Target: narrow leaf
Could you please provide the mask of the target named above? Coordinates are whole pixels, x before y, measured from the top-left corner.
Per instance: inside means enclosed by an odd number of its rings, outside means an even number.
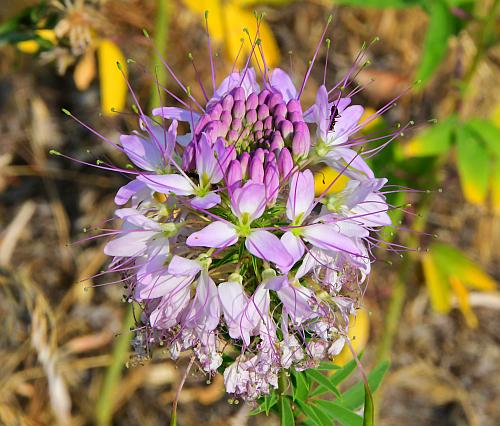
[[[331,380],[318,371],[313,369],[309,369],[311,370],[307,370],[306,374],[318,383],[329,391],[333,393],[339,398],[343,397],[342,396],[337,388],[331,381]]]
[[[484,204],[486,198],[490,173],[490,157],[483,143],[472,133],[466,127],[462,127],[457,133],[457,164],[462,190],[466,199],[473,204]]]
[[[458,29],[457,23],[458,19],[452,14],[447,5],[443,0],[434,0],[431,2],[427,2],[429,8],[430,18],[426,36],[421,56],[422,58],[415,78],[424,84],[428,82],[433,73],[440,63],[446,53],[448,46],[448,40]]]
[[[359,415],[339,404],[333,401],[320,400],[315,402],[320,408],[323,412],[333,419],[339,422],[345,426],[362,426],[364,420]]]
[[[354,386],[350,389],[343,393],[343,398],[341,405],[347,408],[352,409],[356,409],[360,407],[363,403],[365,398],[365,394],[364,385],[361,381]],[[389,368],[389,361],[384,361],[372,370],[368,375],[368,382],[371,390],[374,392],[377,390],[381,383],[384,376]]]
[[[373,426],[374,424],[374,407],[373,396],[371,391],[369,387],[365,384],[364,388],[365,390],[365,400],[364,409],[363,422],[363,426]]]
[[[500,128],[495,125],[492,121],[485,119],[478,118],[474,118],[467,121],[466,126],[471,132],[476,134],[486,144],[488,148],[496,157],[500,159]]]
[[[295,424],[294,416],[289,398],[285,396],[281,396],[280,399],[280,406],[281,422],[281,426],[294,426]]]

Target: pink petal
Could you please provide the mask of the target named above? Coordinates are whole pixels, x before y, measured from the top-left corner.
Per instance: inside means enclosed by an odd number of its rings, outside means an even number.
[[[240,219],[245,212],[249,215],[251,220],[254,220],[262,215],[266,206],[266,201],[265,186],[262,184],[249,181],[241,188],[236,189],[233,193],[234,202],[232,206],[234,212]]]
[[[188,246],[219,248],[224,248],[235,244],[238,240],[238,236],[235,229],[232,225],[219,221],[211,223],[201,230],[193,233],[187,238],[186,243]]]
[[[168,174],[164,175],[140,175],[137,179],[144,183],[153,190],[166,194],[173,193],[177,195],[184,196],[193,194],[194,190],[190,180],[181,175],[175,174]]]
[[[286,207],[287,217],[292,221],[300,215],[304,218],[309,214],[314,202],[314,178],[311,171],[308,169],[303,172],[297,172],[292,176],[289,196]]]
[[[229,329],[230,336],[233,338],[239,338],[242,334],[242,330],[244,327],[249,328],[246,322],[242,322],[241,317],[244,310],[247,307],[249,300],[241,284],[234,282],[226,282],[218,285],[218,293],[224,315],[224,319]]]
[[[187,259],[183,257],[175,255],[171,260],[168,266],[168,272],[173,275],[180,276],[178,275],[186,276],[191,275],[195,275],[201,270],[201,266],[197,261],[193,260]]]
[[[294,261],[277,236],[268,231],[256,230],[251,232],[251,234],[246,238],[245,247],[255,256],[270,262],[274,263],[280,267],[287,268]]]
[[[279,92],[283,95],[283,100],[286,102],[297,97],[297,92],[295,87],[290,77],[286,72],[279,68],[275,68],[272,72],[270,79],[270,83],[271,87]]]
[[[152,111],[153,116],[160,116],[167,119],[174,119],[180,121],[191,123],[191,121],[197,122],[200,116],[199,114],[191,110],[188,110],[176,107],[160,107],[162,108],[157,108]]]
[[[293,262],[291,266],[301,259],[304,254],[305,250],[304,244],[300,238],[294,235],[291,231],[287,231],[281,238],[283,245],[291,256]]]
[[[104,248],[104,253],[109,256],[124,257],[137,257],[143,255],[147,249],[147,245],[150,239],[158,233],[155,231],[131,231],[120,234],[112,240],[108,242]]]
[[[353,240],[337,232],[334,225],[322,224],[317,224],[309,226],[305,226],[302,231],[302,237],[316,247],[326,250],[345,252],[354,255],[361,255],[361,253]]]
[[[164,160],[161,152],[155,142],[132,134],[133,135],[120,135],[120,142],[126,154],[135,165],[144,170],[153,171],[161,169],[165,166]]]
[[[138,192],[148,187],[144,183],[135,179],[120,188],[117,193],[114,200],[116,204],[120,206],[125,204]]]
[[[205,209],[205,210],[210,208],[213,207],[221,202],[221,198],[218,194],[213,192],[208,192],[205,196],[201,197],[196,197],[191,200],[191,206],[197,209]]]

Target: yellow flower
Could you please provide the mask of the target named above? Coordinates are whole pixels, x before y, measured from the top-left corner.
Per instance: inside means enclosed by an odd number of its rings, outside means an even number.
[[[214,42],[224,45],[226,57],[230,63],[237,57],[243,42],[243,47],[238,59],[238,65],[244,64],[251,51],[251,45],[247,34],[242,30],[246,28],[252,39],[252,42],[255,37],[257,28],[257,20],[253,13],[245,8],[250,2],[242,0],[184,0],[184,2],[191,11],[199,13],[209,12],[208,19],[209,33]],[[260,22],[259,36],[267,66],[273,68],[278,65],[280,61],[280,53],[275,39],[269,26],[263,21]],[[256,54],[251,58],[255,67],[257,63],[261,66],[263,65],[256,47]],[[260,0],[251,2],[253,4],[262,3],[267,3]],[[258,63],[256,57],[259,58]]]
[[[40,48],[40,46],[37,40],[28,40],[22,41],[17,43],[16,45],[19,50],[24,53],[30,54],[34,54],[38,52]],[[48,29],[40,29],[35,31],[35,34],[41,38],[50,42],[55,45],[57,42],[57,38],[54,30]]]
[[[330,185],[332,185],[326,193],[329,194],[339,192],[344,189],[346,185],[349,180],[349,178],[335,170],[329,167],[325,167],[316,173],[314,177],[315,185],[315,195],[318,196],[322,194]]]
[[[369,335],[369,314],[366,308],[360,308],[357,312],[355,317],[351,315],[349,324],[348,337],[355,353],[359,355],[361,351],[365,348]],[[354,358],[348,345],[346,344],[340,353],[334,359],[334,363],[340,366],[344,365]]]

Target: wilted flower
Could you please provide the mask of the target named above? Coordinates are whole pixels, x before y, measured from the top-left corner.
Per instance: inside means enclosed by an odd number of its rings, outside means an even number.
[[[253,70],[248,59],[245,68],[224,78],[202,105],[176,77],[189,99],[179,107],[167,106],[153,110],[152,119],[139,110],[139,131],[121,136],[118,148],[126,154],[138,170],[120,169],[135,178],[118,191],[116,203],[121,207],[130,202],[130,207],[117,209],[116,216],[124,221],[121,229],[108,231],[117,236],[105,246],[105,252],[114,258],[110,270],[123,273],[130,284],[130,298],[143,306],[142,328],[147,346],[160,342],[175,358],[183,350],[192,350],[202,368],[210,375],[222,367],[222,353],[228,344],[242,352],[223,370],[227,392],[251,400],[277,387],[279,371],[290,368],[302,370],[316,366],[320,360],[337,355],[346,341],[350,315],[354,314],[372,261],[371,248],[378,242],[373,234],[383,226],[390,226],[389,207],[381,190],[387,179],[377,178],[357,148],[367,140],[352,137],[364,126],[359,122],[364,109],[343,92],[350,82],[349,75],[338,85],[330,89],[321,84],[313,106],[303,107],[300,100],[310,69],[298,90],[283,69]],[[340,193],[315,195],[313,171],[325,163],[337,171],[337,178],[344,174],[350,180]],[[251,51],[257,56],[260,51],[257,37]],[[190,130],[184,134],[178,134],[180,128]]]

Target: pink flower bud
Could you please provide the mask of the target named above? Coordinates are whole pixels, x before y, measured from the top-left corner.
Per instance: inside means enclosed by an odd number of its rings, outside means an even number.
[[[249,110],[256,109],[258,105],[258,97],[257,93],[253,92],[248,97],[246,101],[246,109]]]
[[[282,148],[278,157],[278,169],[282,180],[283,179],[288,179],[290,172],[293,168],[294,165],[292,156],[287,148]]]
[[[250,161],[249,170],[249,177],[253,182],[258,183],[263,183],[264,176],[263,159],[262,159],[258,156],[254,155]]]
[[[302,108],[300,103],[301,102],[296,99],[291,99],[287,104],[287,109],[289,113],[294,112],[302,112]]]
[[[242,178],[242,170],[240,162],[237,160],[232,160],[230,164],[229,165],[226,178],[227,180],[227,185],[231,187],[231,189],[235,189],[238,186],[240,186]]]
[[[275,204],[277,198],[279,193],[279,174],[275,162],[271,162],[267,164],[265,171],[264,182],[266,192],[267,206],[270,207]]]
[[[247,177],[247,172],[248,166],[250,159],[250,154],[247,152],[243,152],[240,157],[240,161],[242,173],[242,177],[245,178]]]
[[[244,101],[246,100],[246,96],[245,91],[242,87],[237,87],[233,89],[231,93],[233,97],[235,102],[238,101]]]
[[[246,111],[245,106],[245,102],[241,100],[236,100],[234,103],[232,110],[232,114],[233,118],[243,118],[243,115],[244,117]]]
[[[234,99],[232,95],[228,94],[229,95],[226,95],[222,101],[222,105],[223,111],[227,111],[230,112],[234,104]]]
[[[267,105],[263,104],[264,105],[259,105],[257,109],[257,116],[259,120],[263,120],[269,116],[269,108]]]

